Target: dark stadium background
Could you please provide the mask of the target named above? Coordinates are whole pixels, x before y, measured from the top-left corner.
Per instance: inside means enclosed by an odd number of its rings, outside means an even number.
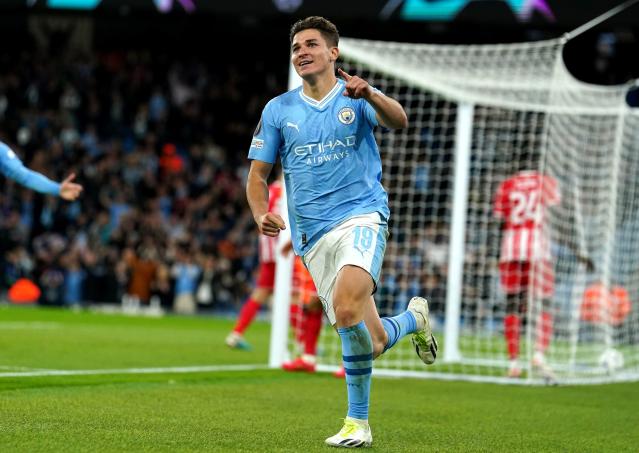
[[[0,34],[14,44],[29,45],[28,22],[33,16],[89,17],[93,23],[95,48],[125,46],[198,53],[203,50],[222,52],[220,58],[237,52],[258,37],[264,46],[273,48],[259,54],[270,57],[274,68],[287,56],[281,45],[286,42],[289,26],[295,19],[314,14],[324,15],[338,23],[342,36],[408,42],[475,43],[527,41],[555,37],[574,29],[624,2],[620,0],[600,0],[596,2],[585,2],[578,0],[545,0],[555,18],[551,20],[536,10],[525,20],[519,18],[506,0],[469,0],[457,13],[453,19],[443,18],[432,20],[403,20],[399,14],[402,1],[376,0],[357,0],[346,2],[335,0],[254,0],[220,1],[193,0],[196,10],[188,14],[178,0],[174,0],[169,13],[159,13],[152,0],[93,0],[99,5],[93,10],[51,8],[46,0],[3,0],[0,4]],[[639,74],[639,64],[634,56],[639,32],[639,6],[634,5],[583,35],[568,46],[566,58],[570,66],[580,78],[597,83],[617,83]],[[615,53],[609,57],[613,75],[599,79],[592,62],[599,56],[598,43],[611,39],[615,42]],[[423,0],[428,4],[448,3],[444,0]],[[214,46],[215,37],[231,37]]]

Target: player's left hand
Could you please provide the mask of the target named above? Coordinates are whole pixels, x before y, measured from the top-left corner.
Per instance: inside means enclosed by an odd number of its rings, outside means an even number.
[[[368,83],[367,81],[357,76],[352,76],[348,74],[340,68],[338,68],[338,73],[346,82],[345,91],[344,89],[343,95],[349,97],[353,99],[358,99],[362,98],[367,99],[372,95],[373,91],[372,87]]]
[[[76,175],[72,172],[68,177],[63,180],[60,187],[60,197],[68,201],[73,201],[77,199],[84,188],[79,184],[72,182]]]

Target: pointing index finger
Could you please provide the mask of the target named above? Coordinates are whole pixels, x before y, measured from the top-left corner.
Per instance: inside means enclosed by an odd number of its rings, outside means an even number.
[[[343,69],[339,68],[338,67],[338,72],[341,77],[345,80],[347,81],[351,79],[352,77],[352,76],[346,73]]]

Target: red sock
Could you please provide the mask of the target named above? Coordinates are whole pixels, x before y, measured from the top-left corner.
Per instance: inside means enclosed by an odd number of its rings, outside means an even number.
[[[311,355],[316,355],[317,346],[318,340],[322,325],[322,310],[317,310],[313,311],[304,311],[304,353]]]
[[[261,305],[254,300],[249,298],[245,303],[240,311],[234,330],[237,334],[243,334],[255,317],[261,306]]]
[[[553,318],[550,312],[542,312],[539,320],[540,324],[538,327],[537,350],[543,353],[549,346],[553,331]]]
[[[302,309],[299,305],[295,303],[290,305],[290,314],[289,321],[290,325],[295,337],[296,341],[301,344],[303,341],[304,330]]]
[[[504,319],[504,334],[507,345],[508,355],[510,360],[513,360],[517,358],[519,354],[520,326],[520,321],[519,316],[515,315],[507,315]]]

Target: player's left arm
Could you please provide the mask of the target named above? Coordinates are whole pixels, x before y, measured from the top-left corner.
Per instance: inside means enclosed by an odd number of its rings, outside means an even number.
[[[399,129],[407,127],[408,123],[407,116],[401,104],[394,99],[372,88],[367,81],[357,76],[352,76],[348,74],[340,68],[338,71],[340,75],[346,82],[344,95],[353,99],[358,99],[363,98],[372,106],[376,113],[376,120],[383,126],[390,129]]]

